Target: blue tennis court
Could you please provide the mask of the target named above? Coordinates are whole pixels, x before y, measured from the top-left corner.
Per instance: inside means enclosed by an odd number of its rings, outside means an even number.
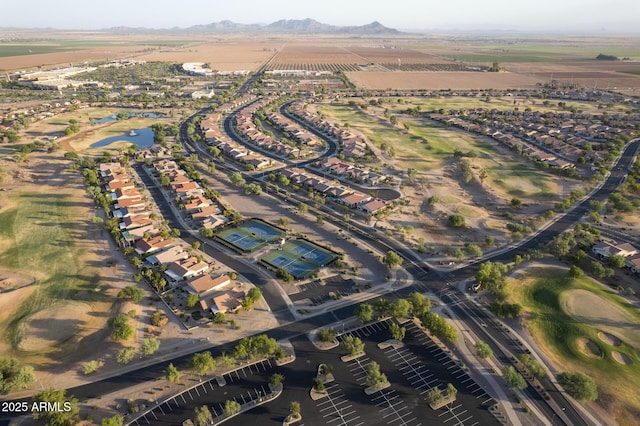
[[[287,242],[283,247],[269,253],[262,257],[261,262],[274,269],[282,269],[288,272],[297,279],[303,278],[315,273],[321,268],[326,266],[334,260],[338,258],[337,254],[306,240],[300,239]]]
[[[305,241],[291,241],[288,250],[291,252],[299,255],[301,259],[315,264],[319,266],[323,266],[333,259],[334,255],[319,247],[308,243]]]
[[[246,222],[233,228],[225,229],[216,234],[216,239],[228,246],[241,253],[253,252],[266,245],[277,241],[285,235],[285,232],[277,228],[257,219],[251,219]]]

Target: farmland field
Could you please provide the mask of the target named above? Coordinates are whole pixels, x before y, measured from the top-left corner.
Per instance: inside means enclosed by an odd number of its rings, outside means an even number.
[[[552,362],[557,371],[582,371],[592,376],[597,382],[600,395],[598,403],[622,424],[635,424],[640,410],[640,397],[636,391],[640,386],[640,349],[637,330],[640,325],[640,315],[629,302],[608,289],[587,278],[574,279],[567,276],[566,270],[540,268],[527,271],[523,277],[509,281],[513,300],[525,306],[525,319],[527,327],[538,345]]]
[[[443,90],[450,89],[454,90],[475,89],[505,89],[528,88],[536,87],[537,83],[542,83],[543,79],[526,75],[513,73],[461,72],[440,71],[428,72],[405,72],[401,71],[393,72],[369,71],[347,72],[347,77],[359,88],[375,90],[394,89],[417,90],[421,89],[432,90]]]

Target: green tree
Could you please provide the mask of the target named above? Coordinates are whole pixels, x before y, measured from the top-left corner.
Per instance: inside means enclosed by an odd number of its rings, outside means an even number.
[[[188,363],[188,367],[195,373],[201,376],[207,374],[215,368],[216,364],[215,360],[212,356],[211,352],[205,351],[193,355]]]
[[[29,366],[22,366],[19,360],[14,357],[0,357],[0,393],[6,393],[15,390],[19,390],[26,387],[36,379],[34,372],[33,367]]]
[[[206,404],[201,406],[194,409],[194,426],[207,426],[213,423],[213,417]]]
[[[150,319],[151,324],[157,327],[163,327],[167,324],[169,320],[163,310],[157,309],[152,315]]]
[[[505,288],[507,280],[505,275],[507,271],[507,266],[501,263],[488,261],[481,264],[475,276],[475,282],[482,287],[487,289],[496,294],[500,294]]]
[[[257,287],[253,287],[248,291],[247,296],[247,298],[253,303],[257,302],[262,297],[262,293],[260,289]]]
[[[241,173],[239,172],[232,172],[229,176],[229,178],[232,184],[236,186],[244,186],[246,182]]]
[[[443,318],[437,314],[430,312],[428,312],[420,318],[422,326],[435,336],[442,340],[456,341],[458,338],[457,330]]]
[[[317,336],[318,340],[322,342],[330,342],[335,339],[335,334],[333,330],[330,328],[323,328],[318,331]]]
[[[118,314],[117,316],[109,319],[109,326],[112,328],[111,339],[115,341],[119,341],[126,340],[133,336],[135,331],[134,327],[129,324],[128,320],[128,316],[124,314]]]
[[[380,371],[380,367],[378,363],[373,360],[369,365],[367,371],[366,380],[365,382],[367,386],[373,387],[377,387],[387,382],[387,378],[385,374]]]
[[[38,404],[42,402],[49,403],[57,403],[59,410],[51,410],[37,411],[32,414],[35,420],[43,420],[48,426],[67,426],[75,424],[79,421],[79,410],[77,404],[77,399],[71,396],[66,396],[66,390],[49,388],[40,392],[33,396],[33,402]]]
[[[160,342],[157,338],[153,337],[149,337],[144,339],[142,344],[140,348],[140,352],[143,356],[147,356],[151,355],[156,352],[159,348],[160,344]]]
[[[141,301],[144,296],[143,290],[135,286],[127,286],[122,289],[118,293],[117,297],[121,299],[130,299],[137,303]]]
[[[411,304],[412,308],[412,312],[414,316],[420,318],[430,310],[431,306],[431,300],[425,297],[419,292],[413,292],[409,294],[408,299]]]
[[[172,364],[171,362],[165,371],[165,375],[166,379],[170,381],[172,383],[178,383],[180,379],[181,374],[179,370]]]
[[[293,419],[297,419],[300,418],[301,407],[299,402],[297,401],[291,401],[289,407],[290,414]]]
[[[394,322],[389,326],[389,330],[393,338],[394,339],[400,341],[404,340],[406,333],[406,328],[401,326],[395,322]]]
[[[285,378],[284,375],[277,373],[273,373],[269,378],[269,383],[273,386],[277,386],[283,383]]]
[[[100,425],[103,426],[123,426],[124,422],[124,416],[120,414],[118,414],[111,417],[102,419]]]
[[[402,265],[403,261],[401,256],[397,253],[394,251],[390,250],[384,255],[383,259],[383,263],[389,267],[391,269],[393,269]]]
[[[308,208],[307,204],[301,202],[298,206],[298,212],[302,215],[306,215],[308,212]]]
[[[594,380],[589,376],[580,372],[573,373],[563,372],[558,375],[557,377],[560,384],[571,396],[579,400],[593,401],[598,399],[598,395],[597,386]]]
[[[374,316],[374,310],[372,305],[364,303],[360,305],[355,309],[355,314],[359,321],[364,324],[372,321]]]
[[[573,278],[578,278],[584,275],[584,274],[583,270],[579,267],[575,265],[572,265],[569,270],[568,275]]]
[[[526,388],[527,384],[525,380],[522,375],[518,373],[514,367],[510,365],[507,365],[502,368],[503,377],[506,383],[509,388],[514,388],[522,390]]]
[[[515,208],[520,208],[522,205],[522,200],[518,198],[512,198],[510,204],[511,202],[511,206]]]
[[[619,254],[615,254],[610,256],[606,259],[606,261],[607,265],[614,268],[623,268],[625,265],[626,258]]]
[[[465,224],[465,220],[464,216],[458,214],[454,214],[449,216],[449,221],[453,227],[463,227]]]
[[[104,366],[104,362],[102,361],[97,360],[93,360],[88,362],[83,365],[83,374],[87,375],[91,374],[95,372],[103,366]]]
[[[567,256],[575,245],[576,243],[575,238],[572,232],[565,232],[556,236],[548,245],[548,249],[550,253],[559,258]]]
[[[482,341],[478,341],[475,346],[477,355],[481,358],[488,358],[492,356],[493,355],[493,351],[492,350],[488,344]]]
[[[226,400],[223,410],[225,416],[229,417],[239,413],[241,408],[240,404],[238,402],[230,400]]]
[[[117,355],[116,359],[118,363],[123,364],[127,364],[132,361],[135,356],[136,352],[134,348],[130,347],[125,347],[121,349],[120,349]]]
[[[198,304],[199,300],[199,296],[195,294],[189,294],[186,298],[185,303],[186,301],[186,307],[188,308],[192,308]]]
[[[401,299],[396,299],[391,303],[389,311],[390,315],[395,318],[408,318],[412,309],[412,305],[409,300]]]
[[[364,352],[364,344],[359,337],[354,337],[350,335],[345,336],[340,345],[341,348],[350,355],[354,355],[360,352]]]

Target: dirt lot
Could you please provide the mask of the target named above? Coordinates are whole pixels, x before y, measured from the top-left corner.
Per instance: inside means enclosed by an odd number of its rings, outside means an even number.
[[[226,39],[222,41],[209,41],[183,47],[179,47],[139,55],[135,59],[150,61],[179,62],[203,62],[209,64],[210,68],[219,71],[239,71],[244,70],[255,71],[273,54],[275,49],[280,47],[280,42],[263,41],[257,42],[245,39]]]

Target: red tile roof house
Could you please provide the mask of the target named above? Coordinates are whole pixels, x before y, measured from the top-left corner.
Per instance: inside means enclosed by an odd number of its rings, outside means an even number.
[[[211,215],[217,215],[221,213],[220,209],[217,206],[213,205],[208,205],[210,206],[202,207],[196,212],[191,213],[191,216],[193,220],[202,220]]]
[[[128,216],[123,218],[120,224],[120,229],[128,229],[128,230],[137,228],[149,225],[153,223],[148,214],[140,214],[142,215]]]
[[[209,268],[209,264],[206,262],[199,262],[196,257],[191,257],[184,260],[170,263],[165,273],[171,280],[176,281],[189,278],[206,272]]]
[[[153,253],[158,251],[162,249],[168,248],[174,244],[173,239],[165,239],[159,235],[146,240],[142,239],[137,242],[135,247],[135,251],[140,255],[145,255]]]
[[[340,202],[352,208],[354,208],[360,204],[371,200],[373,198],[366,194],[357,192],[340,199]]]
[[[142,207],[138,206],[133,206],[135,207],[124,207],[113,211],[113,216],[117,218],[125,218],[123,217],[138,215],[147,212],[146,208],[143,205]]]
[[[109,191],[114,192],[118,189],[133,189],[135,188],[135,184],[131,181],[113,180],[107,184]]]
[[[201,297],[206,295],[214,291],[219,290],[223,287],[231,283],[231,281],[228,275],[224,274],[214,278],[209,273],[202,276],[191,280],[186,284],[185,288],[189,293],[197,295]]]
[[[145,259],[150,263],[154,265],[159,264],[167,264],[175,261],[187,259],[189,257],[189,253],[180,246],[174,246],[155,254]]]
[[[118,200],[114,207],[116,209],[128,208],[133,207],[144,207],[145,205],[145,201],[141,198],[130,198],[126,199]]]
[[[212,313],[220,312],[224,313],[234,311],[240,307],[246,295],[242,292],[228,291],[227,292],[221,293],[214,297],[208,297],[200,301],[200,305],[203,311],[211,310]]]
[[[602,258],[607,258],[614,255],[620,255],[624,257],[632,256],[638,254],[638,250],[632,245],[628,243],[626,243],[615,245],[608,242],[603,241],[595,244],[592,249],[593,253],[597,255]]]
[[[374,199],[374,200],[361,204],[358,208],[364,212],[371,215],[387,207],[387,203],[385,201],[378,199]]]
[[[222,215],[212,215],[205,217],[201,222],[201,226],[208,229],[213,229],[220,226],[224,224],[228,221],[228,218]]]
[[[190,200],[184,204],[186,212],[192,212],[197,211],[201,208],[207,207],[211,205],[211,201],[206,198],[202,196],[200,196]]]

